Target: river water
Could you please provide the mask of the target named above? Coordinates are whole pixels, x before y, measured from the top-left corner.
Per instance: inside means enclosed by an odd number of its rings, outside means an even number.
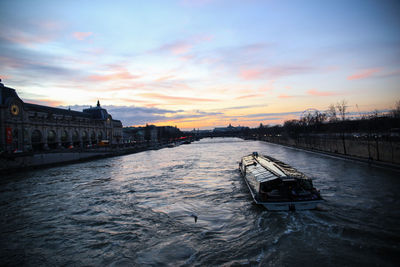
[[[400,179],[399,172],[369,166],[365,164],[298,150],[258,141],[246,141],[234,138],[203,139],[192,144],[88,162],[18,173],[0,178],[0,265],[53,266],[220,266],[394,266],[400,262]],[[270,212],[254,204],[247,187],[238,171],[238,162],[242,156],[255,151],[272,156],[291,165],[311,177],[326,201],[317,211]]]

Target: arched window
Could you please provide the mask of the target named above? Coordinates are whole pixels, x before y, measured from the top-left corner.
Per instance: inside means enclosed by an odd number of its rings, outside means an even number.
[[[96,135],[94,131],[92,131],[91,134],[91,140],[94,141],[96,140]]]
[[[39,129],[38,131],[37,129],[33,131],[31,135],[31,139],[32,149],[35,150],[41,150],[42,148],[42,134]]]
[[[83,131],[82,134],[82,138],[85,142],[88,138],[88,135],[86,131]]]
[[[99,141],[102,140],[103,136],[102,132],[100,132],[102,131],[98,132],[98,139]]]
[[[35,130],[32,132],[31,139],[32,144],[38,144],[42,142],[42,135],[40,131],[39,130]]]
[[[68,135],[67,131],[63,130],[65,131],[62,131],[61,136],[61,141],[63,142],[67,142],[68,140]]]
[[[72,138],[74,143],[75,142],[79,142],[79,135],[78,131],[75,130],[73,133]]]
[[[52,143],[56,142],[56,134],[54,130],[50,130],[48,131],[48,135],[47,139],[48,143]]]

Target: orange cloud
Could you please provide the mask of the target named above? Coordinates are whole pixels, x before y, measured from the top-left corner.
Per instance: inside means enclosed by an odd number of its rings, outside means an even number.
[[[171,100],[176,101],[180,103],[193,102],[213,102],[218,101],[220,100],[213,99],[201,98],[183,97],[167,95],[160,94],[154,93],[143,93],[137,95],[139,96],[152,99],[167,100]]]
[[[13,77],[9,75],[0,75],[0,78],[4,84],[4,80],[6,79],[10,79]]]
[[[292,98],[294,96],[290,96],[285,94],[282,94],[277,97],[284,99],[288,98]]]
[[[91,32],[75,32],[71,35],[76,39],[81,41],[94,34]]]
[[[173,75],[166,75],[168,76],[163,76],[155,80],[158,81],[162,81],[169,80],[175,78],[175,76]]]
[[[378,68],[374,69],[370,69],[364,70],[352,75],[347,77],[347,80],[353,80],[364,79],[370,77],[381,70]]]
[[[23,101],[29,103],[40,105],[55,107],[63,105],[64,103],[63,101],[59,101],[44,99],[27,99],[23,98]]]
[[[94,81],[103,81],[120,80],[124,80],[137,79],[141,77],[137,75],[133,75],[127,71],[120,71],[111,74],[97,75],[90,75],[88,78],[89,80]]]
[[[333,92],[324,92],[318,91],[314,89],[310,89],[312,90],[308,90],[307,92],[309,95],[318,96],[330,96],[337,95],[337,93]]]
[[[261,94],[250,94],[248,95],[243,95],[235,98],[235,99],[239,99],[240,101],[240,99],[255,98],[265,96]]]

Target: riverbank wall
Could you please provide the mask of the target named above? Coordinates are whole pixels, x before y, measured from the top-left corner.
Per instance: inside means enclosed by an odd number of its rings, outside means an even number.
[[[286,136],[264,136],[255,138],[258,140],[303,149],[320,152],[343,157],[349,157],[376,164],[389,165],[400,168],[400,142],[391,140],[373,139],[371,140],[359,138],[344,138],[339,136],[319,137],[314,136],[306,137],[307,136],[293,138]]]
[[[123,147],[106,147],[89,149],[69,150],[51,151],[31,152],[27,153],[3,154],[0,155],[0,173],[8,173],[35,168],[49,167],[57,165],[61,165],[102,158],[118,156],[136,153],[148,150],[154,150],[166,147],[171,144],[146,144],[146,145]]]

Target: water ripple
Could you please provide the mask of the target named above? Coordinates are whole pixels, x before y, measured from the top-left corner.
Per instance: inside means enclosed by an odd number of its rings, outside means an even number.
[[[400,219],[400,202],[397,197],[400,190],[397,173],[352,162],[266,143],[229,138],[202,139],[188,145],[93,161],[9,175],[0,179],[0,261],[5,265],[52,266],[56,265],[163,266],[230,266],[235,265],[260,266],[337,265],[395,266],[399,259],[400,230],[398,226]],[[237,170],[237,163],[241,156],[254,151],[273,156],[299,169],[314,179],[314,183],[327,201],[318,211],[269,212],[253,203],[247,188]]]

